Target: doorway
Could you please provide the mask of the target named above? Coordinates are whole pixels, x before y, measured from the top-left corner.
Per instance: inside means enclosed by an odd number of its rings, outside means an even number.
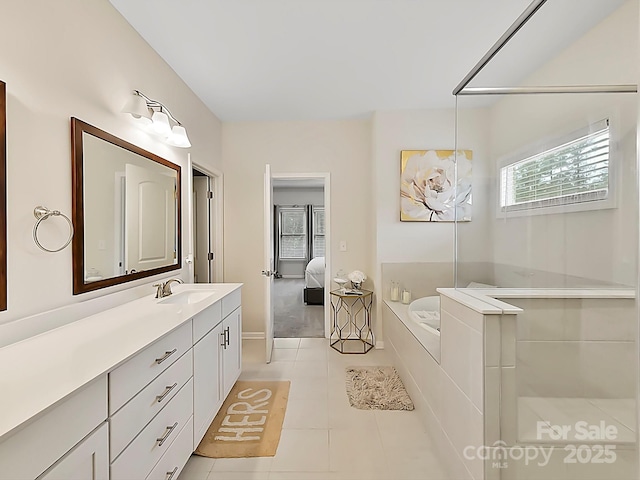
[[[325,183],[325,176],[307,177],[273,174],[273,235],[275,276],[271,296],[274,313],[274,327],[273,332],[275,338],[326,338],[326,325],[327,309],[325,294],[327,259],[328,229],[326,197],[328,196],[328,187]]]
[[[222,221],[222,207],[221,176],[195,165],[192,166],[192,198],[193,252],[193,283],[209,283],[222,282],[222,234],[221,229]]]

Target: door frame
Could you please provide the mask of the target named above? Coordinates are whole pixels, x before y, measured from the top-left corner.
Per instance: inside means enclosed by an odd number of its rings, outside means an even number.
[[[187,261],[189,270],[188,274],[190,283],[194,283],[194,266],[193,261],[195,250],[195,241],[193,217],[193,200],[192,196],[193,186],[193,170],[195,169],[209,177],[210,181],[210,186],[215,195],[212,201],[212,206],[214,218],[214,223],[210,226],[213,230],[212,247],[215,254],[215,258],[213,272],[213,282],[219,283],[224,282],[224,245],[223,241],[224,235],[224,180],[222,172],[212,167],[204,167],[199,164],[192,161],[189,153],[187,165],[188,171],[188,208],[187,217],[189,236],[189,240]]]
[[[272,173],[272,179],[305,180],[315,180],[322,179],[324,184],[324,200],[325,222],[325,267],[324,290],[324,328],[325,338],[329,338],[330,334],[331,319],[330,296],[330,290],[332,274],[331,251],[331,228],[330,177],[330,173]]]

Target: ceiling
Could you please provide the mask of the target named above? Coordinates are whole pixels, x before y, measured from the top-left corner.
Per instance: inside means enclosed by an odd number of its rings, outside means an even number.
[[[452,90],[528,5],[530,0],[171,0],[110,0],[115,7],[216,115],[223,121],[306,120],[364,117],[375,111],[454,107]],[[524,75],[533,65],[529,62],[519,62]],[[599,0],[605,6],[619,1]],[[580,23],[580,16],[573,16],[572,24]]]

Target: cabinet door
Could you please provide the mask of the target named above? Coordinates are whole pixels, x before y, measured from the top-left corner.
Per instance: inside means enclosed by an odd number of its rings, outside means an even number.
[[[224,397],[226,397],[235,383],[239,376],[241,371],[242,344],[241,311],[241,306],[226,317],[223,322],[223,327],[226,337],[226,345],[223,351],[223,371]]]
[[[221,405],[223,400],[220,375],[222,346],[224,342],[223,327],[219,324],[193,346],[194,369],[193,373],[194,381],[194,447],[196,447],[204,435],[214,417]]]
[[[109,480],[108,440],[108,428],[106,423],[80,443],[39,478],[38,480]]]

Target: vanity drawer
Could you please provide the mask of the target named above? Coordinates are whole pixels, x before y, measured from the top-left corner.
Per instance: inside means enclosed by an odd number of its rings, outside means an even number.
[[[222,318],[225,318],[232,312],[241,305],[241,289],[239,288],[226,296],[222,300]]]
[[[177,480],[183,468],[194,450],[193,445],[193,420],[191,417],[173,443],[165,453],[145,480]]]
[[[222,321],[222,302],[219,301],[199,313],[192,319],[193,323],[193,344],[197,343],[202,338],[219,323]]]
[[[192,419],[193,407],[193,395],[192,380],[190,380],[144,429],[111,465],[111,473],[110,480],[123,480],[142,479],[146,478],[158,461],[174,442],[182,428]]]
[[[118,410],[137,393],[143,389],[146,385],[180,358],[192,345],[191,320],[143,350],[114,370],[109,373],[109,414],[113,415]]]
[[[112,462],[154,416],[166,406],[172,398],[176,395],[192,376],[192,351],[191,349],[162,373],[115,414],[110,420],[110,458]]]

